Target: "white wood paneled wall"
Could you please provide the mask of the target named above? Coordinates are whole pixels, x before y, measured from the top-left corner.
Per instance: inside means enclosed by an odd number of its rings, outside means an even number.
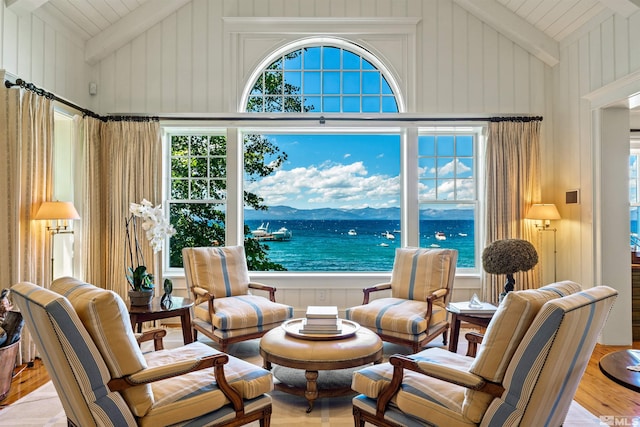
[[[558,270],[559,279],[571,278],[587,286],[606,284],[620,290],[625,299],[630,293],[630,273],[617,272],[624,275],[624,281],[610,275],[611,268],[600,265],[600,255],[604,250],[610,258],[613,250],[624,260],[629,258],[628,229],[621,241],[603,247],[598,238],[599,232],[619,235],[618,227],[629,227],[622,221],[607,223],[616,230],[598,229],[603,218],[595,217],[598,213],[603,217],[617,216],[629,207],[626,200],[627,189],[614,185],[606,174],[599,173],[601,150],[607,150],[606,144],[628,144],[628,140],[599,141],[594,118],[600,116],[594,97],[617,94],[620,107],[625,108],[625,98],[640,90],[640,12],[625,19],[617,15],[595,20],[590,28],[561,43],[561,62],[554,70],[554,95],[553,100],[554,116],[553,143],[548,154],[556,176],[556,183],[551,189],[563,220],[559,223]],[[618,313],[627,306],[617,303],[603,334],[603,342],[610,344],[631,344],[624,340],[630,336],[630,313]],[[600,198],[595,189],[620,195],[620,202],[612,206],[595,206]],[[565,190],[580,189],[580,204],[564,204]],[[624,170],[628,168],[628,161],[621,160],[619,164],[606,166]],[[617,145],[611,147],[611,151],[623,148]],[[597,146],[600,141],[604,146]]]
[[[88,84],[90,73],[90,66],[84,62],[84,42],[72,36],[69,32],[61,31],[45,23],[35,15],[25,16],[19,16],[7,9],[3,1],[0,6],[0,68],[16,76],[54,93],[59,96],[82,106],[89,106]]]
[[[407,54],[415,55],[417,82],[404,95],[415,99],[416,111],[422,113],[526,113],[546,115],[545,94],[551,93],[546,84],[548,67],[527,52],[450,1],[390,0],[287,0],[213,2],[205,0],[194,0],[134,40],[99,62],[95,68],[99,94],[93,107],[101,112],[136,113],[202,113],[229,112],[222,97],[225,89],[224,65],[235,59],[224,56],[223,17],[370,17],[374,18],[395,17],[418,18],[416,52]],[[276,40],[286,37],[274,35],[263,43],[270,48]],[[326,32],[333,30],[328,24]]]

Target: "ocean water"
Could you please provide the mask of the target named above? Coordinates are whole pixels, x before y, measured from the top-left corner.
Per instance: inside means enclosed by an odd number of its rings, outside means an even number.
[[[398,221],[380,220],[266,220],[264,221],[245,221],[252,230],[268,222],[270,232],[285,227],[292,232],[292,239],[288,241],[275,241],[263,242],[268,248],[270,260],[281,264],[289,271],[305,272],[310,271],[388,271],[392,269],[395,253],[395,248],[400,247],[400,225]],[[438,246],[444,248],[450,248],[459,250],[458,267],[473,268],[475,260],[473,220],[423,220],[420,224],[420,246],[426,248]],[[446,240],[436,240],[435,232],[443,232],[446,236]],[[383,235],[387,232],[394,235],[395,239],[388,239]],[[347,234],[352,229],[356,231],[356,235]]]

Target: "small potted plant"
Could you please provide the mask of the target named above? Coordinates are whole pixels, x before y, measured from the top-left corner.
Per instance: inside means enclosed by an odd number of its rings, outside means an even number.
[[[521,239],[504,239],[493,242],[484,249],[482,256],[483,267],[486,272],[492,274],[506,274],[507,281],[504,287],[504,291],[500,294],[500,303],[509,291],[514,290],[515,283],[514,274],[519,271],[527,271],[534,267],[538,262],[538,254],[533,245],[528,241]]]
[[[132,306],[142,306],[150,304],[154,294],[154,276],[147,269],[142,251],[138,241],[138,231],[139,223],[153,249],[154,254],[161,250],[165,239],[173,235],[176,231],[164,216],[161,205],[155,207],[145,199],[140,204],[130,203],[130,215],[126,222],[126,240],[127,258],[126,277],[130,286],[129,297]]]

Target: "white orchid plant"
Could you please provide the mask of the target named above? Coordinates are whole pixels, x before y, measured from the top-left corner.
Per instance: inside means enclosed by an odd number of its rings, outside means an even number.
[[[166,238],[173,235],[177,232],[165,216],[161,205],[153,206],[153,204],[144,198],[140,204],[134,203],[130,203],[130,215],[126,222],[126,242],[128,251],[127,268],[126,276],[132,290],[136,291],[149,290],[154,288],[153,275],[148,272],[144,260],[143,254],[138,241],[138,221],[140,220],[142,229],[153,250],[154,254],[162,250],[163,245]]]

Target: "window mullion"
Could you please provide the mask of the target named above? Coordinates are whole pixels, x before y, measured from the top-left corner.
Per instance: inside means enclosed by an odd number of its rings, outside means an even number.
[[[226,233],[225,239],[228,245],[240,245],[244,243],[243,188],[243,153],[242,140],[239,129],[234,128],[227,128],[227,183],[226,181],[227,188]]]
[[[401,193],[401,212],[402,246],[420,246],[419,220],[420,214],[418,195],[418,129],[414,127],[404,129],[401,141],[401,165],[400,170],[402,186]]]

